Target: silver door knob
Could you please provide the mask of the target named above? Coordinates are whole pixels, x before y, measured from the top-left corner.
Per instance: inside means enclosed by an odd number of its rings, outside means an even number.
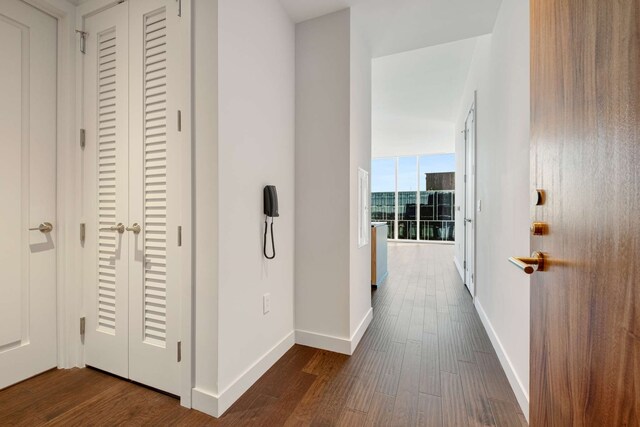
[[[49,233],[52,231],[53,227],[52,223],[46,222],[42,222],[38,227],[30,228],[28,229],[31,231],[39,231],[43,233]]]
[[[135,234],[139,234],[141,231],[141,226],[137,223],[135,223],[131,226],[126,228],[127,231],[131,231]]]
[[[100,228],[100,231],[116,231],[121,234],[124,233],[125,229],[125,226],[121,223],[119,223],[116,225],[104,228]]]

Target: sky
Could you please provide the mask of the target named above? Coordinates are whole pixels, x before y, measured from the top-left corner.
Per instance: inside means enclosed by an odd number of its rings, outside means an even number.
[[[455,154],[441,154],[435,155],[419,156],[419,167],[417,164],[416,157],[398,157],[398,191],[416,191],[419,182],[421,192],[426,189],[426,185],[424,173],[445,172],[455,172]],[[395,176],[396,158],[372,159],[371,176],[371,192],[395,192]],[[419,171],[419,179],[417,174]]]

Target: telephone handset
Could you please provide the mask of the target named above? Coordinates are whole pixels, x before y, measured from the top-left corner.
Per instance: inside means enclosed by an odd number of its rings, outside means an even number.
[[[278,200],[276,187],[272,185],[268,185],[264,187],[263,194],[263,200],[265,219],[265,228],[263,242],[263,250],[264,256],[268,259],[274,259],[276,255],[273,231],[273,218],[279,216],[278,209]],[[272,254],[271,256],[267,255],[267,250],[266,248],[267,244],[268,224],[266,219],[271,216],[271,232]]]
[[[279,217],[278,208],[278,199],[276,187],[272,185],[265,186],[263,191],[264,199],[264,214],[269,217]]]

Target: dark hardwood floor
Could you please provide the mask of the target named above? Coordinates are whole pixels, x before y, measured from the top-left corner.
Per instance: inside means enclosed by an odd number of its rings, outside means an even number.
[[[218,420],[197,411],[180,407],[177,399],[91,369],[53,370],[0,391],[0,426],[13,425],[35,426],[40,425],[71,426],[97,425],[266,426],[336,425],[351,426],[369,425],[392,426],[525,426],[526,422],[484,329],[452,262],[453,247],[444,245],[406,244],[389,244],[389,279],[373,293],[374,320],[352,357],[296,345],[290,350]]]

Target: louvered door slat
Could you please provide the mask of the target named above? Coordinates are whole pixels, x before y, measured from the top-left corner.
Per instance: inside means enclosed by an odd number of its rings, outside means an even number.
[[[98,188],[103,188],[115,181],[116,168],[115,163],[115,141],[112,133],[108,131],[116,128],[115,102],[116,82],[116,37],[115,30],[98,35],[98,94],[109,93],[113,96],[99,98],[97,116],[98,130],[97,151],[109,150],[111,162],[99,158],[97,167],[98,177]],[[99,261],[98,267],[99,297],[97,314],[98,318],[98,331],[115,334],[116,317],[117,313],[116,304],[115,282],[116,270],[115,264],[116,250],[115,237],[113,232],[98,231],[98,249],[103,260]],[[115,225],[115,217],[114,213],[117,195],[114,186],[111,191],[101,193],[98,198],[98,229]],[[111,287],[105,288],[104,283],[112,283]]]
[[[166,12],[162,10],[157,13],[145,16],[144,33],[143,80],[143,125],[144,129],[143,150],[143,159],[145,167],[143,188],[144,192],[144,240],[145,253],[144,280],[144,313],[153,312],[153,316],[145,315],[143,328],[145,341],[161,347],[166,347],[166,300],[167,296],[166,269],[159,265],[166,265],[166,244],[167,162],[167,117],[166,113],[167,75]]]

